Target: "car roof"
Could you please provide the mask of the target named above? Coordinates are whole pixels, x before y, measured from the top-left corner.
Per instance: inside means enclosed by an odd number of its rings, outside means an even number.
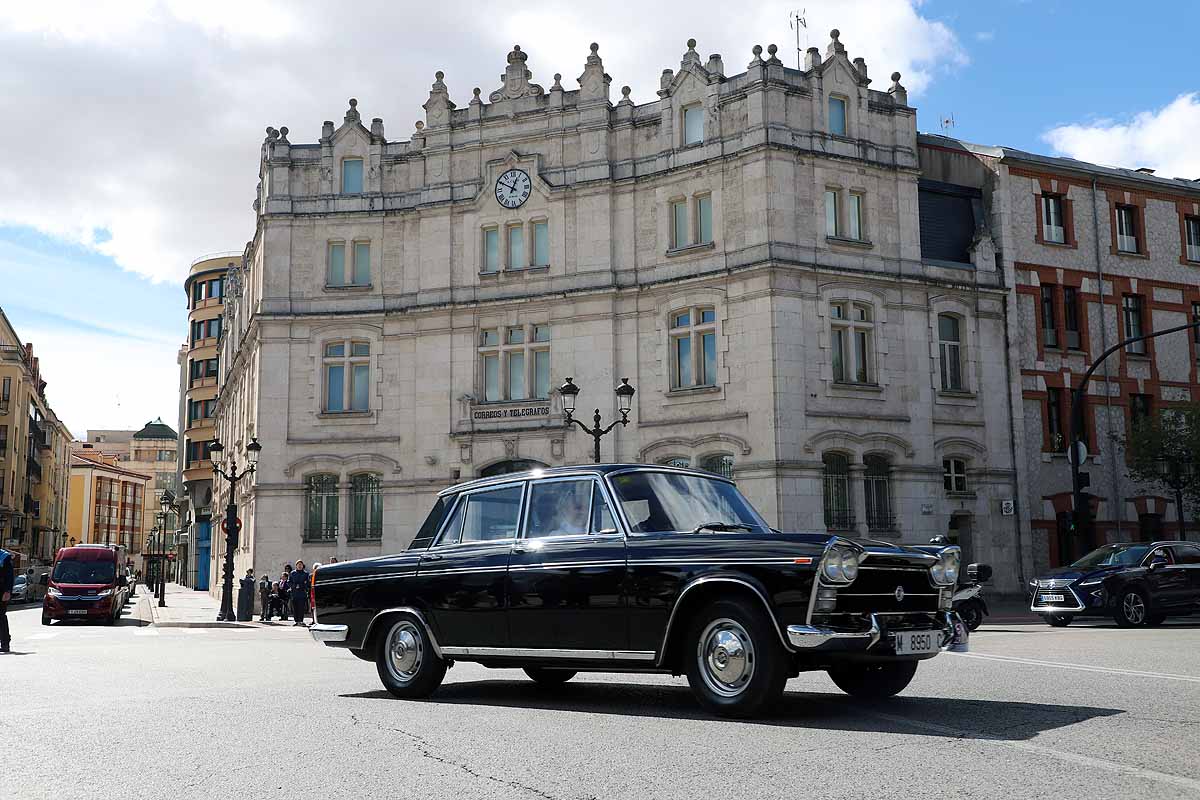
[[[1181,544],[1191,544],[1195,545],[1195,543],[1177,540],[1160,540],[1152,542],[1118,542],[1101,545],[1096,549],[1107,547],[1126,547],[1143,546],[1149,548]]]
[[[661,465],[634,463],[604,463],[541,468],[473,479],[454,485],[440,492],[439,496],[453,494],[494,484],[499,484],[536,478],[563,477],[575,475],[586,476],[599,476],[634,470],[641,471],[669,472],[718,480],[733,484],[731,480],[712,472]]]

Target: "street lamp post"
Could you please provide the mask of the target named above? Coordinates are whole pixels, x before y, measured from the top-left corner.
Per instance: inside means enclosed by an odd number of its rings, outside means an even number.
[[[236,485],[243,478],[255,472],[258,458],[262,448],[255,437],[246,447],[248,464],[242,472],[238,472],[236,461],[231,456],[228,468],[223,470],[221,466],[224,455],[224,448],[217,439],[211,443],[209,451],[214,473],[224,478],[229,483],[229,496],[223,525],[226,535],[226,547],[223,563],[221,608],[217,618],[218,621],[232,621],[236,620],[232,597],[234,568],[233,564],[234,552],[237,546],[240,527],[235,500]]]
[[[169,490],[164,490],[160,500],[161,511],[157,515],[160,520],[160,530],[162,538],[160,572],[158,595],[158,607],[166,607],[165,598],[165,589],[166,577],[165,572],[168,559],[167,530],[167,523],[170,518],[171,513],[177,509],[173,496]]]
[[[601,438],[612,430],[618,423],[625,427],[629,423],[628,416],[635,390],[629,383],[629,378],[622,378],[615,391],[618,401],[618,406],[621,417],[605,427],[600,426],[602,420],[599,408],[595,409],[593,426],[589,428],[583,423],[573,418],[579,387],[573,383],[573,377],[566,377],[564,384],[558,390],[562,398],[565,420],[564,424],[568,427],[573,423],[586,433],[593,437],[594,442],[593,461],[598,464],[601,459],[600,444]]]
[[[151,559],[147,564],[147,573],[145,583],[146,587],[151,593],[152,599],[157,591],[157,575],[150,572],[150,566],[154,564],[153,556],[154,557],[157,544],[158,526],[151,527],[150,535],[147,541],[147,545],[146,550]]]

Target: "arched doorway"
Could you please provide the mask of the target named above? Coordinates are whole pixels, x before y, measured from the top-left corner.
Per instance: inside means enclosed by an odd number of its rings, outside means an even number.
[[[546,464],[534,460],[526,459],[514,459],[495,463],[481,470],[480,477],[489,477],[530,470],[540,468],[547,468]]]

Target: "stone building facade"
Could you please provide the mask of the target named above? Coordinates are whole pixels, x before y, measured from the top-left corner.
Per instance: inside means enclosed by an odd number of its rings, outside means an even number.
[[[365,557],[405,547],[439,489],[460,479],[523,467],[588,461],[592,439],[564,427],[557,387],[569,375],[580,386],[579,409],[615,415],[614,386],[625,376],[637,388],[630,424],[604,437],[604,460],[685,463],[732,475],[771,523],[782,528],[847,532],[912,543],[949,532],[976,558],[996,565],[996,583],[1010,592],[1018,586],[1015,464],[1005,348],[1005,286],[991,236],[983,230],[953,259],[923,257],[916,115],[896,72],[883,92],[872,88],[864,59],[850,57],[835,30],[824,54],[810,47],[803,70],[787,68],[770,48],[755,47],[745,69],[728,70],[721,55],[701,56],[690,40],[677,68],[663,70],[657,99],[639,105],[625,88],[615,100],[596,44],[571,89],[555,74],[548,89],[534,82],[527,53],[514,46],[498,87],[457,106],[440,71],[408,140],[388,140],[381,118],[365,124],[353,99],[340,126],[326,121],[316,144],[291,144],[287,128],[270,128],[263,142],[255,235],[226,284],[216,435],[240,463],[252,436],[264,446],[257,474],[237,487],[243,527],[235,568],[277,571],[285,560]]]
[[[1022,529],[1027,532],[1031,571],[1066,562],[1104,542],[1178,538],[1180,511],[1164,489],[1135,484],[1128,478],[1123,441],[1134,419],[1183,402],[1200,402],[1200,336],[1186,331],[1125,348],[1108,358],[1090,381],[1084,413],[1089,499],[1096,522],[1079,536],[1070,534],[1071,478],[1066,456],[1073,390],[1094,358],[1129,337],[1200,320],[1200,184],[1195,180],[1155,176],[1151,170],[1109,168],[1077,161],[923,135],[919,143],[924,178],[977,190],[1011,275],[1008,334],[1013,375],[1010,391],[1022,411],[1013,424],[1017,443]],[[1188,538],[1196,538],[1196,525],[1185,517]]]

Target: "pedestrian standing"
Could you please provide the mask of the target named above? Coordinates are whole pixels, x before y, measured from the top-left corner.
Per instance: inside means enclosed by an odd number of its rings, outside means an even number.
[[[294,626],[306,626],[305,617],[307,613],[308,598],[311,584],[309,574],[305,569],[305,563],[301,560],[297,560],[294,569],[288,574],[288,586],[292,607]]]
[[[259,583],[259,591],[261,610],[260,621],[269,621],[270,617],[270,606],[271,582],[268,575],[264,573]]]
[[[15,581],[14,563],[11,554],[6,550],[0,548],[0,653],[10,653],[10,631],[7,616],[7,607]]]

